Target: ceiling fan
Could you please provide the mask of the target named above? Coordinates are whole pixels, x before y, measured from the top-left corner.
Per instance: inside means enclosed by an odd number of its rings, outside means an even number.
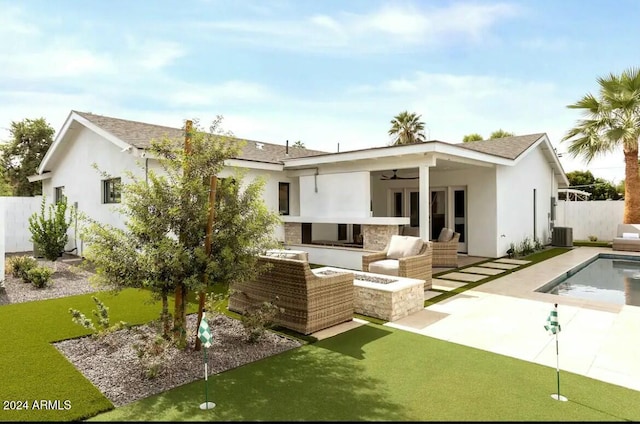
[[[398,169],[395,169],[391,171],[393,171],[393,175],[392,176],[388,176],[382,175],[380,179],[383,180],[392,180],[411,179],[416,179],[419,177],[399,177],[397,174]]]

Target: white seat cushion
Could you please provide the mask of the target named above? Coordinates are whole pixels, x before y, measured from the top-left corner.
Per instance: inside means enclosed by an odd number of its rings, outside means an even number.
[[[423,241],[419,237],[392,235],[387,253],[387,257],[393,259],[398,259],[417,255],[422,247]]]
[[[622,238],[627,239],[638,239],[640,238],[640,234],[638,233],[623,232],[622,234]]]
[[[453,230],[449,228],[443,227],[441,231],[437,240],[439,242],[446,242],[451,240],[453,236]]]
[[[384,259],[386,260],[375,261],[369,264],[369,272],[374,273],[384,274],[385,275],[398,276],[399,270],[399,264],[398,260],[394,259]]]

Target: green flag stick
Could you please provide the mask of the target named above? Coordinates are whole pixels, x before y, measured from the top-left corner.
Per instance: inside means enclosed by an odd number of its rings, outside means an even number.
[[[554,304],[554,308],[549,314],[547,318],[547,325],[544,326],[545,329],[555,335],[556,349],[556,363],[557,385],[557,393],[550,396],[557,400],[563,401],[567,401],[568,399],[560,394],[560,383],[559,360],[558,333],[562,330],[558,320],[557,305],[558,304]]]
[[[205,402],[200,405],[200,409],[206,410],[207,409],[212,409],[215,407],[215,403],[211,402],[208,402],[208,372],[207,349],[211,346],[212,336],[208,323],[206,320],[205,313],[203,313],[199,326],[198,332],[198,336],[202,343],[203,348],[204,362],[204,373],[205,395]]]

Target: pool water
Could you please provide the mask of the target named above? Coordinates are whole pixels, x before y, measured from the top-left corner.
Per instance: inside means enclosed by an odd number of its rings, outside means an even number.
[[[593,260],[581,265],[568,272],[566,276],[557,279],[538,290],[547,293],[570,297],[618,304],[640,306],[640,258],[619,256],[607,257],[602,255]]]

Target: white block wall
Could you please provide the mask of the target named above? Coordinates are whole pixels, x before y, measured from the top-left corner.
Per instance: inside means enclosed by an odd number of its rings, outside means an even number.
[[[573,240],[588,240],[588,236],[593,235],[597,237],[599,241],[611,241],[615,236],[617,229],[617,225],[623,223],[624,201],[558,201],[557,205],[555,226],[572,228]]]
[[[29,217],[35,213],[39,213],[42,199],[42,195],[33,197],[0,197],[0,203],[4,212],[0,215],[3,220],[1,227],[4,234],[3,240],[4,244],[4,252],[9,253],[31,251],[33,250],[33,244],[30,240],[31,236],[29,229]]]

